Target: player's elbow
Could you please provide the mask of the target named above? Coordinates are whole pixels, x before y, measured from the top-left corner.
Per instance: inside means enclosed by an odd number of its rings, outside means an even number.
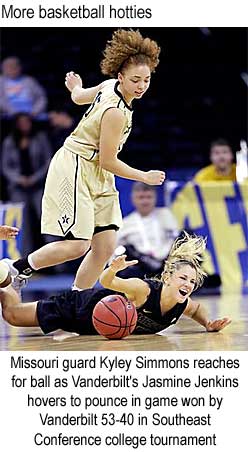
[[[101,157],[100,155],[99,161],[99,165],[102,169],[107,170],[109,170],[110,172],[111,168],[111,162],[110,162],[105,158],[101,158]]]
[[[74,94],[74,96],[72,93],[71,97],[72,101],[76,104],[78,105],[82,105],[83,102],[82,101],[79,96],[78,96]]]
[[[83,88],[76,87],[72,90],[71,94],[71,98],[74,103],[78,105],[81,105],[85,103],[86,98],[85,93]]]
[[[100,150],[99,160],[99,164],[102,169],[107,170],[111,172],[115,172],[114,171],[116,164],[115,160],[117,159],[110,158],[102,154]]]
[[[102,169],[112,172],[112,168],[111,164],[108,164],[110,163],[103,161],[102,163],[100,160],[99,164],[101,169]]]

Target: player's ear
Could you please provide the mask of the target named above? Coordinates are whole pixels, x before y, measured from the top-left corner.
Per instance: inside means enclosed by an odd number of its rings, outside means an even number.
[[[167,273],[165,274],[163,274],[162,279],[163,284],[167,286],[171,285],[170,284],[170,277],[171,275]]]
[[[121,72],[119,72],[118,75],[118,81],[121,82],[123,81],[123,76]]]

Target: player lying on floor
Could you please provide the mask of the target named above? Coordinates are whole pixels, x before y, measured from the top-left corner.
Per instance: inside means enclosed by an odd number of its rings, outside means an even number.
[[[190,296],[193,291],[203,283],[204,273],[201,266],[201,256],[206,244],[202,237],[191,237],[186,232],[184,238],[176,240],[165,263],[164,270],[159,279],[147,279],[143,280],[136,278],[123,279],[116,276],[117,272],[137,263],[137,261],[126,261],[126,256],[120,256],[113,260],[110,266],[101,273],[100,282],[106,288],[102,289],[71,290],[46,300],[41,300],[29,303],[22,303],[16,291],[10,286],[0,290],[0,296],[3,318],[12,325],[19,326],[39,326],[45,334],[60,329],[81,334],[96,334],[92,321],[92,313],[96,303],[106,296],[115,293],[122,293],[135,304],[138,312],[138,319],[135,333],[150,334],[158,332],[176,323],[183,313],[205,327],[208,332],[220,331],[232,321],[227,318],[215,320],[209,320],[206,310],[199,302],[191,300]],[[8,267],[4,262],[0,262],[0,276],[3,280],[8,274]]]

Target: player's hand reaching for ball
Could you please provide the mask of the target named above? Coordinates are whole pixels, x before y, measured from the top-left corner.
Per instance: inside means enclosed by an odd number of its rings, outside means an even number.
[[[151,170],[147,172],[146,173],[146,174],[144,182],[149,185],[162,185],[166,177],[165,172],[157,170]]]
[[[206,330],[209,332],[217,332],[221,330],[231,323],[231,319],[224,317],[226,318],[214,320],[213,321],[209,321],[206,326]]]
[[[138,260],[136,260],[126,261],[126,255],[122,255],[117,257],[111,262],[110,268],[116,273],[138,263]]]
[[[65,81],[65,85],[70,92],[72,92],[75,87],[77,86],[80,88],[82,88],[82,80],[80,76],[71,71],[66,74]]]

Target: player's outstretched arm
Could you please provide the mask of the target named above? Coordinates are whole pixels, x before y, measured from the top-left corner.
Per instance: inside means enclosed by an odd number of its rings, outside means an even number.
[[[19,231],[19,229],[18,228],[4,225],[2,226],[0,226],[0,239],[3,240],[7,240],[13,238],[14,238],[18,235]]]
[[[100,89],[101,88],[101,84],[98,85],[94,87],[84,89],[81,77],[77,74],[71,71],[66,74],[65,81],[65,85],[70,92],[71,92],[71,97],[74,103],[75,103],[79,105],[88,104],[92,103],[96,95]]]
[[[2,306],[2,314],[5,321],[14,326],[39,326],[36,312],[37,306],[37,302],[22,303],[19,295],[10,285],[4,289],[0,289],[0,303]]]
[[[189,299],[187,306],[183,314],[191,318],[206,328],[206,331],[211,332],[216,332],[221,330],[231,323],[231,319],[230,319],[226,317],[221,319],[213,320],[209,320],[207,312],[205,308],[201,304]]]
[[[99,163],[102,168],[118,176],[128,179],[143,182],[150,185],[161,185],[165,179],[165,174],[163,171],[155,170],[146,172],[135,169],[126,164],[120,160],[119,160],[117,155],[123,129],[125,124],[124,115],[122,111],[116,108],[111,108],[104,113],[101,124],[100,145]]]
[[[116,276],[116,273],[130,266],[138,263],[138,260],[126,261],[126,255],[122,255],[114,259],[109,267],[103,271],[99,279],[100,283],[105,287],[116,291],[124,293],[129,299],[133,301],[136,307],[140,307],[144,302],[140,302],[140,300],[145,300],[148,295],[150,290],[148,286],[145,282],[138,278],[130,278],[124,279]]]

